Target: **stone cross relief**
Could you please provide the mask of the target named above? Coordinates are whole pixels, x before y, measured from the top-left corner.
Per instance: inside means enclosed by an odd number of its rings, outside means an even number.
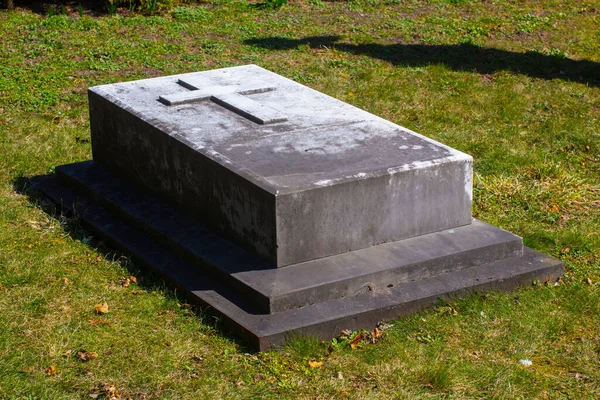
[[[217,104],[234,112],[239,115],[259,124],[270,124],[287,121],[288,117],[282,114],[278,111],[270,107],[256,101],[246,96],[248,95],[267,92],[276,90],[276,88],[265,84],[256,82],[238,85],[219,85],[207,78],[198,76],[177,80],[179,85],[191,90],[187,92],[181,92],[163,96],[160,96],[158,100],[165,105],[170,106],[193,103],[208,100],[212,101]]]

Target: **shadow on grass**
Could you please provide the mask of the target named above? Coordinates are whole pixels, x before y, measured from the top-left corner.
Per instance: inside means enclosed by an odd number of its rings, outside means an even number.
[[[41,15],[48,15],[61,14],[68,10],[72,12],[80,12],[90,16],[96,17],[108,14],[107,1],[99,0],[46,0],[40,1],[18,0],[14,0],[14,4],[15,8],[27,9],[34,13]],[[0,4],[5,5],[5,0],[0,0]]]
[[[145,260],[133,257],[127,252],[117,250],[118,246],[109,239],[97,235],[94,229],[83,222],[81,215],[86,212],[79,203],[70,207],[66,204],[59,205],[50,198],[46,196],[38,185],[45,180],[58,179],[52,175],[30,177],[19,177],[13,180],[13,188],[17,193],[27,196],[32,205],[39,207],[44,213],[60,222],[63,229],[73,240],[82,241],[101,254],[108,261],[118,261],[124,269],[131,275],[136,276],[138,286],[147,291],[163,291],[170,299],[176,299],[180,304],[192,303],[184,308],[195,314],[204,324],[214,331],[218,330],[227,339],[238,343],[240,352],[250,352],[255,351],[244,340],[240,340],[225,320],[213,313],[191,296],[185,296],[185,291],[165,275],[161,269],[153,269]],[[194,276],[188,280],[188,284],[194,285],[196,290],[216,289],[214,286]],[[158,259],[163,250],[158,250],[153,243],[141,243],[138,239],[138,248],[151,248]],[[168,265],[174,270],[183,269],[188,265],[180,266],[172,262]],[[195,275],[193,270],[185,272]],[[165,260],[157,260],[158,263]]]
[[[383,60],[398,66],[408,66],[415,67],[436,64],[442,64],[456,71],[472,71],[482,74],[490,74],[504,70],[544,80],[558,79],[586,84],[592,86],[600,86],[600,63],[587,60],[575,60],[568,58],[543,54],[536,52],[519,53],[498,49],[480,47],[472,44],[442,45],[410,44],[379,44],[375,43],[353,44],[341,42],[339,36],[316,36],[296,39],[278,37],[256,38],[245,40],[244,44],[272,50],[289,50],[305,44],[313,48],[330,48],[358,55],[365,55]]]

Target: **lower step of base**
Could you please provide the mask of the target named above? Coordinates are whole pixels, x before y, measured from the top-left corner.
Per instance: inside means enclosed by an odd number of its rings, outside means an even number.
[[[558,260],[526,248],[523,256],[510,258],[417,281],[367,291],[355,296],[325,301],[320,303],[270,314],[257,313],[244,298],[199,269],[194,265],[162,247],[147,234],[139,230],[88,198],[79,194],[54,176],[45,176],[32,179],[33,185],[66,211],[77,210],[77,216],[100,236],[132,256],[139,263],[158,273],[177,287],[187,298],[189,302],[220,318],[221,322],[251,346],[260,351],[282,344],[289,338],[299,335],[309,335],[327,339],[337,336],[341,330],[371,329],[379,322],[414,312],[434,303],[441,298],[463,295],[473,291],[502,289],[506,290],[535,281],[554,281],[563,274],[563,264]]]

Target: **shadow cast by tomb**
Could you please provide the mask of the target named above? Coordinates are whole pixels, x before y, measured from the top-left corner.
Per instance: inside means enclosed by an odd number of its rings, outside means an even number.
[[[44,16],[48,15],[58,15],[78,12],[91,16],[96,17],[109,14],[105,3],[101,1],[91,0],[85,0],[81,1],[73,0],[42,0],[38,1],[22,0],[14,0],[14,4],[15,8],[20,8],[27,9],[34,13]],[[0,6],[6,6],[6,3],[0,0]]]
[[[516,74],[522,74],[538,79],[550,80],[557,79],[576,82],[593,86],[600,86],[600,63],[587,60],[576,60],[534,52],[521,53],[498,49],[481,47],[468,43],[449,45],[403,44],[383,44],[373,43],[353,44],[342,42],[338,36],[315,36],[295,39],[279,37],[255,38],[245,40],[244,44],[272,50],[290,50],[306,44],[312,48],[329,48],[357,55],[364,55],[386,61],[397,66],[417,67],[435,64],[442,64],[455,71],[472,71],[482,74],[491,74],[501,71],[510,71]]]
[[[164,276],[164,270],[146,267],[158,263],[164,264],[164,269],[180,274],[189,291],[216,290],[211,278],[194,272],[199,269],[194,264],[194,249],[176,249],[179,256],[174,255],[168,248],[176,244],[159,243],[161,233],[130,226],[136,222],[122,220],[119,214],[106,203],[100,205],[90,201],[83,192],[67,192],[61,187],[61,197],[65,202],[58,208],[41,195],[39,188],[47,195],[51,193],[48,184],[56,180],[56,175],[42,175],[29,178],[21,177],[12,182],[16,192],[26,195],[32,203],[40,206],[46,214],[64,223],[63,227],[72,239],[83,241],[91,231],[98,233],[98,238],[86,243],[100,252],[106,259],[113,260],[124,254],[132,254],[129,247],[123,248],[123,241],[136,250],[133,261],[146,272],[157,278],[156,285]],[[193,242],[193,246],[206,248],[202,255],[210,261],[212,254],[218,254],[222,268],[229,274],[245,271],[271,268],[258,257],[254,257],[227,240],[220,239],[205,228],[196,220],[171,209],[143,190],[136,190],[119,199],[110,199],[126,207],[130,206],[145,214],[143,218],[154,219],[156,227],[164,228],[168,225],[177,225],[181,228],[179,234],[187,227],[191,230],[181,236],[181,240]],[[259,313],[248,301],[240,299],[225,289],[221,293],[238,306],[251,313]],[[74,170],[90,167],[89,161],[68,165]],[[121,197],[123,186],[111,185],[108,190]],[[95,197],[105,193],[97,192],[90,196]],[[95,225],[94,221],[101,221],[101,226]],[[99,179],[98,175],[88,177],[92,179]],[[129,270],[134,275],[137,270]],[[114,251],[115,248],[125,251]],[[192,254],[186,256],[186,251]],[[129,184],[121,181],[120,184]]]
[[[47,197],[52,191],[48,185],[52,186],[56,175],[40,175],[31,177],[19,177],[13,180],[12,184],[14,191],[28,197],[30,203],[40,208],[44,213],[60,222],[62,228],[72,240],[84,242],[88,246],[100,253],[105,260],[113,261],[117,260],[126,271],[137,278],[137,285],[142,289],[150,291],[167,287],[166,296],[176,299],[181,303],[190,302],[192,306],[191,311],[202,319],[203,323],[231,340],[244,336],[225,318],[191,296],[185,296],[185,293],[201,291],[214,291],[247,313],[256,314],[257,310],[246,300],[207,275],[197,272],[197,268],[163,248],[150,237],[136,230],[96,204],[92,203],[82,194],[61,190],[61,197],[64,203],[58,204]],[[90,218],[92,214],[92,219],[101,220],[107,231],[101,232]],[[246,341],[238,341],[244,351],[252,351],[252,347],[246,347]],[[127,243],[131,247],[124,248],[123,243]]]

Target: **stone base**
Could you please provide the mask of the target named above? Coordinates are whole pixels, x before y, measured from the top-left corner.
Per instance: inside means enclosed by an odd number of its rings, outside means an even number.
[[[177,286],[191,302],[220,317],[221,321],[257,350],[265,350],[295,335],[311,335],[326,339],[337,336],[343,329],[373,328],[378,322],[417,311],[440,298],[465,294],[475,290],[508,289],[537,280],[546,281],[558,279],[564,271],[560,261],[524,247],[519,236],[476,220],[470,225],[280,268],[273,268],[269,263],[210,232],[177,211],[166,206],[145,192],[110,174],[92,161],[57,167],[57,175],[33,178],[33,184],[65,210],[77,210],[77,215],[95,232]]]

